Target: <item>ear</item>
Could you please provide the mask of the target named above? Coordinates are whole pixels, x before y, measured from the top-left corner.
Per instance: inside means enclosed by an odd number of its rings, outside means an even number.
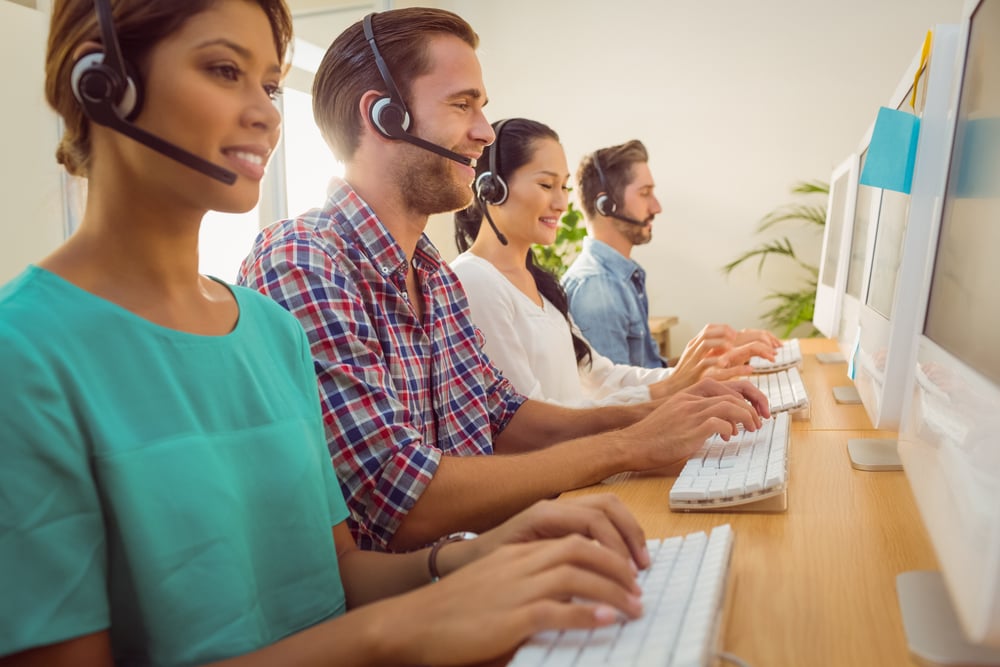
[[[385,138],[379,130],[375,127],[370,114],[371,107],[374,103],[385,95],[375,90],[368,90],[359,98],[358,108],[361,121],[361,128],[364,133],[368,133],[381,138]]]

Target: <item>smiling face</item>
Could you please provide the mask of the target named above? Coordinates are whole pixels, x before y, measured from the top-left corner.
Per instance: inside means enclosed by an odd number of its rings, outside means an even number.
[[[498,226],[513,244],[522,245],[540,244],[549,245],[555,242],[556,234],[561,217],[568,205],[568,181],[570,176],[564,149],[558,141],[550,138],[539,138],[531,142],[531,159],[506,178],[509,197],[501,206],[491,206],[491,211]]]
[[[460,154],[478,159],[484,148],[494,140],[494,133],[483,113],[486,97],[480,64],[471,46],[455,36],[443,35],[430,39],[427,49],[431,67],[427,73],[414,79],[411,86],[409,108],[412,125],[409,131],[421,138]],[[406,207],[422,215],[452,211],[465,207],[472,199],[471,184],[476,175],[473,168],[404,142],[395,142],[400,157],[387,168],[396,175]]]
[[[181,28],[152,48],[145,66],[145,103],[135,125],[193,154],[236,173],[237,181],[229,187],[118,134],[113,138],[127,169],[145,176],[179,201],[197,208],[234,212],[248,211],[256,204],[266,161],[279,138],[280,116],[272,101],[279,90],[281,69],[270,23],[261,7],[246,0],[222,0],[187,20]]]

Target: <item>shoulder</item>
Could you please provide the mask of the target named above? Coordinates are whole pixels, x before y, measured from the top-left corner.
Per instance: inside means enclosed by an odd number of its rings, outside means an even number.
[[[486,260],[467,252],[460,255],[448,264],[451,270],[466,289],[495,284],[497,280],[497,273],[495,268]]]
[[[12,352],[9,348],[17,341],[34,348],[41,349],[58,345],[73,327],[99,317],[86,302],[87,294],[54,275],[36,267],[30,267],[0,288],[0,354]]]

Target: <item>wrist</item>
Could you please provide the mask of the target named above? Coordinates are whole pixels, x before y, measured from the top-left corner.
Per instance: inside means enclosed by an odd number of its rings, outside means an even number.
[[[429,579],[432,583],[456,570],[475,558],[477,533],[465,531],[448,535],[439,539],[433,544],[428,553],[427,566]]]

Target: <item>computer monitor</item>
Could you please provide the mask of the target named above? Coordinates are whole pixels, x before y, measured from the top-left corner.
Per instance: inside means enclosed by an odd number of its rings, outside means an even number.
[[[919,315],[918,294],[922,288],[932,220],[943,196],[953,124],[948,115],[956,79],[956,59],[959,25],[937,25],[933,31],[932,47],[926,65],[922,67],[914,83],[914,73],[907,71],[899,89],[904,91],[894,102],[898,110],[916,113],[921,119],[910,193],[888,190],[876,190],[873,195],[878,205],[870,227],[874,237],[867,268],[868,276],[865,298],[859,302],[857,346],[854,359],[855,385],[872,424],[879,429],[898,430],[904,392],[913,360],[913,333]],[[881,440],[874,444],[878,447],[891,446],[891,441]]]
[[[840,320],[840,305],[845,286],[848,255],[845,231],[849,230],[853,221],[859,174],[859,155],[852,153],[832,171],[826,219],[814,310],[813,325],[828,338],[836,335],[836,328]]]
[[[902,573],[896,582],[910,649],[926,660],[948,657],[958,664],[1000,664],[1000,523],[1000,291],[1000,82],[1000,0],[980,0],[970,3],[959,41],[961,83],[952,105],[955,121],[942,213],[933,225],[921,300],[926,307],[916,333],[916,358],[900,431],[899,453],[920,513],[941,567],[941,573]],[[924,645],[929,635],[949,625],[958,631],[953,649]],[[956,657],[962,638],[968,655]]]
[[[876,190],[869,185],[857,184],[854,214],[848,237],[843,239],[846,249],[844,288],[841,299],[839,323],[836,336],[840,350],[845,357],[851,358],[856,344],[859,306],[867,275],[865,269],[872,239],[869,234],[870,223],[877,213],[878,200],[874,196]],[[859,147],[859,174],[863,171],[874,126],[874,123],[866,133]]]

